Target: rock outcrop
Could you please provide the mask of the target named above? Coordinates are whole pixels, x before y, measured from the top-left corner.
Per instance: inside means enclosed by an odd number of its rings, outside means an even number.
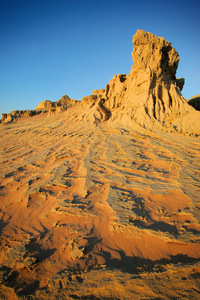
[[[9,123],[13,122],[14,121],[19,118],[24,117],[31,117],[41,113],[43,111],[39,110],[13,110],[15,111],[11,111],[11,113],[3,113],[2,116],[1,122],[2,124]]]
[[[33,110],[17,110],[13,111],[10,113],[6,113],[2,114],[2,116],[1,123],[3,124],[10,123],[17,120],[18,118],[25,117],[31,117],[42,113],[55,114],[66,110],[70,107],[76,104],[77,100],[72,99],[66,95],[65,95],[61,97],[61,99],[55,102],[49,100],[45,100],[39,103],[37,107]]]
[[[40,110],[45,111],[50,113],[54,112],[54,113],[66,110],[68,108],[76,104],[77,100],[72,99],[68,96],[67,95],[63,95],[60,100],[59,100],[55,102],[49,100],[45,100],[39,103],[35,110]]]
[[[181,92],[184,85],[184,78],[176,78],[176,72],[179,61],[179,55],[169,42],[163,38],[139,29],[133,37],[133,49],[132,56],[134,64],[131,69],[130,74],[119,74],[114,76],[107,85],[105,89],[94,90],[93,94],[82,98],[82,101],[76,105],[73,112],[77,117],[77,121],[84,120],[97,124],[104,121],[114,121],[140,125],[144,128],[153,129],[164,129],[168,131],[176,131],[180,132],[200,134],[200,123],[199,112],[195,110],[192,106],[196,107],[196,100],[186,101]],[[47,112],[50,114],[55,114],[64,111],[69,107],[75,105],[77,101],[70,98],[65,95],[58,101],[54,102],[47,100],[40,103],[35,109],[36,113],[43,112]],[[7,116],[3,122],[9,121],[13,121],[13,116]]]
[[[196,110],[200,111],[200,95],[196,95],[198,96],[194,96],[188,100],[188,104],[195,108]]]
[[[179,61],[179,55],[169,42],[163,38],[139,29],[133,37],[134,46],[132,56],[134,63],[129,74],[119,74],[114,76],[107,86],[105,90],[94,91],[93,95],[83,98],[81,102],[89,104],[91,108],[96,105],[98,111],[97,103],[101,104],[104,111],[107,111],[107,116],[112,121],[116,120],[124,123],[134,122],[145,128],[153,129],[154,128],[166,128],[178,131],[187,131],[187,115],[192,115],[192,119],[196,122],[199,117],[194,110],[187,102],[181,93],[184,83],[184,78],[176,78],[176,72]],[[197,122],[194,127],[197,128]],[[95,116],[94,110],[92,115]],[[178,123],[175,121],[179,119]]]
[[[151,127],[155,122],[158,127],[159,123],[163,125],[165,123],[171,121],[181,114],[184,115],[192,111],[183,97],[180,92],[183,85],[184,80],[182,79],[177,80],[175,76],[179,60],[179,55],[172,46],[170,42],[165,41],[164,38],[159,38],[152,34],[139,30],[133,37],[134,48],[133,49],[132,56],[134,64],[129,75],[121,75],[115,76],[110,82],[107,88],[108,106],[112,109],[123,107],[128,116],[144,127]]]
[[[34,109],[37,110],[47,110],[51,109],[55,107],[55,102],[53,102],[49,100],[45,100],[41,102],[40,102],[36,108]]]

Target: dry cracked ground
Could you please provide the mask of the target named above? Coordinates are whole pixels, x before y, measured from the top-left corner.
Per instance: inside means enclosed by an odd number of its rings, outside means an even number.
[[[0,193],[1,197],[0,206],[0,266],[0,299],[7,299],[200,299],[200,293],[200,157],[200,138],[171,133],[157,132],[106,122],[98,126],[85,122],[77,122],[70,110],[56,116],[41,115],[30,118],[23,118],[12,124],[2,125],[0,129],[1,163]]]

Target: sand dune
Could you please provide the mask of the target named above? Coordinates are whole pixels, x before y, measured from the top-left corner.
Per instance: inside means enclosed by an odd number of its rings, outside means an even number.
[[[199,293],[198,282],[200,244],[199,205],[199,139],[173,134],[143,130],[138,131],[106,123],[102,126],[96,126],[87,122],[79,124],[71,120],[70,110],[61,115],[48,117],[44,115],[20,120],[16,123],[2,127],[0,132],[1,138],[1,248],[2,282],[7,283],[1,293],[8,293],[12,286],[16,293],[21,296],[35,292],[36,298],[45,299],[58,293],[59,297],[68,297],[72,299],[82,296],[103,299],[121,299],[135,297],[141,300],[141,295],[152,298],[166,293],[169,297],[179,297],[183,294],[197,297]],[[175,289],[167,289],[166,276],[173,284],[180,279]]]

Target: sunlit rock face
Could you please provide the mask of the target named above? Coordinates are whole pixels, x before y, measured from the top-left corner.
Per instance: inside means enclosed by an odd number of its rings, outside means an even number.
[[[161,78],[165,81],[174,80],[179,61],[179,55],[172,46],[170,42],[166,42],[164,38],[160,38],[151,33],[146,32],[142,30],[138,30],[136,34],[133,37],[133,42],[134,46],[132,56],[134,63],[134,70],[148,70],[151,72],[150,76],[157,79]]]
[[[72,99],[68,96],[67,95],[63,95],[60,100],[59,100],[55,102],[47,100],[45,100],[39,103],[35,110],[40,110],[47,111],[54,110],[54,111],[58,110],[58,108],[64,111],[65,110],[69,107],[73,105],[77,102],[76,100]]]
[[[146,128],[151,128],[154,126],[161,127],[170,127],[177,117],[184,116],[189,113],[194,113],[194,110],[190,108],[181,93],[184,83],[184,78],[177,79],[175,76],[179,61],[179,55],[169,42],[151,33],[146,32],[139,29],[133,37],[133,41],[134,45],[132,55],[134,64],[129,75],[124,74],[114,75],[114,77],[107,86],[105,94],[105,105],[112,113],[111,119],[122,119],[128,122],[127,118],[137,123]]]
[[[46,112],[50,115],[61,113],[69,108],[73,107],[72,113],[76,114],[76,121],[84,121],[97,124],[107,121],[111,122],[115,121],[127,124],[141,126],[152,130],[157,129],[162,129],[169,131],[175,131],[180,133],[193,134],[200,134],[200,121],[199,114],[185,99],[181,93],[184,83],[184,78],[176,78],[176,72],[179,61],[179,55],[169,42],[163,38],[139,29],[133,37],[133,49],[132,56],[134,64],[131,68],[130,74],[119,74],[114,76],[107,85],[105,89],[94,90],[92,95],[83,97],[81,102],[64,95],[60,100],[54,102],[47,100],[40,103],[34,111],[28,111],[29,116]],[[4,114],[2,118],[2,123],[7,123],[15,121],[19,117],[28,116],[24,111],[19,114]]]

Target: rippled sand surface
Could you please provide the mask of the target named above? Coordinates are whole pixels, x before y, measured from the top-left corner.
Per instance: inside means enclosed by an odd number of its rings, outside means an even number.
[[[41,115],[30,118],[24,118],[13,124],[1,125],[0,130],[1,177],[0,182],[0,262],[1,266],[0,277],[0,296],[4,299],[122,299],[198,299],[200,295],[200,263],[200,137],[189,137],[178,134],[155,132],[109,122],[97,126],[87,122],[77,122],[70,110],[60,115],[52,116]]]

